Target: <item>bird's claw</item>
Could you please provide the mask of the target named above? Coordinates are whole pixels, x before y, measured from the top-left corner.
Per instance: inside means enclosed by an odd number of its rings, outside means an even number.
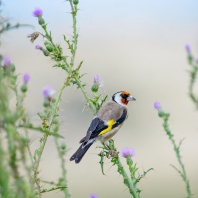
[[[106,156],[109,160],[111,157],[114,157],[118,155],[120,153],[114,150],[109,150],[109,151],[106,155]]]

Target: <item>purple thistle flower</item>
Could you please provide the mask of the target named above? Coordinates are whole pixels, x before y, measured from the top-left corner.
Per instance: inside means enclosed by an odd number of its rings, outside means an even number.
[[[155,101],[154,104],[154,108],[157,109],[161,109],[161,104],[159,102]]]
[[[100,79],[101,78],[97,75],[95,75],[94,78],[94,83],[99,83]]]
[[[135,154],[134,150],[129,148],[126,148],[122,150],[122,157],[126,157],[125,158],[128,156],[129,156],[133,157]]]
[[[198,65],[198,59],[197,57],[196,62]]]
[[[2,66],[5,67],[9,67],[11,64],[11,60],[9,56],[4,55],[2,61]]]
[[[55,90],[52,89],[51,86],[47,86],[43,88],[43,94],[45,98],[50,98],[55,94]]]
[[[97,198],[99,197],[95,194],[90,194],[90,198]]]
[[[36,45],[35,48],[41,50],[42,50],[42,46],[38,45]]]
[[[24,73],[23,79],[25,83],[28,83],[30,79],[30,76],[27,72],[25,75]]]
[[[34,12],[33,10],[33,15],[34,17],[38,17],[42,16],[43,12],[42,9],[38,8],[35,8]]]
[[[190,45],[187,44],[185,47],[186,51],[190,52],[189,51],[191,50]]]

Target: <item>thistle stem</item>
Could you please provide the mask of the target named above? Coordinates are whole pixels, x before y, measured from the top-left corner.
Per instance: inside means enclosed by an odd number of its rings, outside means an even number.
[[[174,136],[171,132],[169,128],[168,121],[170,114],[166,113],[165,114],[164,118],[164,122],[163,126],[165,131],[173,145],[174,149],[174,150],[176,154],[177,159],[181,167],[182,171],[183,172],[178,171],[180,174],[185,183],[187,194],[187,198],[192,198],[192,195],[189,182],[183,162],[182,162],[179,148],[176,144],[176,143],[173,137]]]
[[[74,65],[74,63],[77,47],[77,41],[78,37],[76,29],[76,24],[77,22],[76,17],[77,13],[78,9],[77,11],[77,7],[75,4],[74,6],[72,0],[69,0],[72,12],[73,28],[73,47],[71,61],[71,67],[75,66]]]
[[[123,176],[124,182],[124,183],[129,189],[130,194],[135,198],[140,198],[139,194],[136,190],[136,189],[131,180],[128,176],[118,156],[116,162],[116,163],[118,167],[118,172]]]
[[[61,162],[62,174],[63,182],[64,182],[63,184],[66,188],[63,189],[63,191],[65,195],[66,198],[69,198],[70,196],[67,186],[67,182],[66,177],[67,172],[65,167],[65,163],[64,156],[62,153],[60,146],[59,146],[57,137],[53,138],[55,139],[56,149],[57,147],[59,157]]]
[[[37,190],[38,190],[40,194],[41,191],[37,176],[38,169],[40,162],[43,151],[49,135],[48,134],[44,134],[41,144],[40,148],[36,151],[39,151],[36,153],[39,153],[38,157],[35,162],[34,169],[34,180],[37,186]],[[49,123],[48,128],[49,126],[49,131],[50,129],[50,128],[53,122],[53,120],[56,115],[57,110],[59,102],[60,102],[62,93],[65,87],[68,86],[70,78],[68,77],[66,81],[62,86],[59,92],[53,107]]]
[[[195,104],[198,109],[198,99],[193,92],[193,88],[194,88],[197,75],[198,69],[198,67],[193,65],[191,66],[193,66],[193,70],[191,72],[191,76],[189,90],[189,95],[192,100]]]
[[[84,96],[87,101],[88,105],[92,111],[94,115],[97,113],[97,110],[95,106],[90,99],[85,90],[84,87],[79,79],[78,75],[76,75],[75,77],[74,75],[74,79],[76,80],[78,86],[81,90]]]

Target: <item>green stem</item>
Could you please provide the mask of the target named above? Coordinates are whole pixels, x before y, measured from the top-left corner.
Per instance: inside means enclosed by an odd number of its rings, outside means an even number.
[[[198,109],[198,99],[193,92],[193,90],[195,83],[196,78],[198,70],[198,67],[194,65],[190,65],[193,67],[193,71],[191,71],[191,76],[189,90],[189,95],[192,100],[195,104]]]
[[[118,172],[123,176],[124,182],[124,183],[129,189],[130,194],[135,198],[140,198],[139,194],[136,190],[136,189],[131,180],[128,176],[125,170],[124,169],[124,168],[118,156],[116,162],[116,163],[118,167]]]
[[[52,38],[50,34],[49,36],[48,30],[47,32],[46,26],[41,26],[45,32],[46,33],[45,38],[46,38],[51,42],[53,46],[56,50],[56,51],[60,52],[57,47],[54,43]]]
[[[44,180],[41,180],[41,182],[52,185],[54,185],[58,186],[58,184],[57,183]]]
[[[77,42],[78,34],[77,36],[76,25],[77,21],[76,19],[77,11],[77,7],[75,4],[74,6],[72,0],[69,0],[72,12],[73,28],[73,47],[71,61],[71,67],[75,66],[74,65],[74,63],[77,47]]]
[[[72,70],[70,65],[65,58],[64,60],[63,60],[65,64],[70,70],[70,75],[72,72]]]
[[[8,146],[10,156],[9,163],[12,173],[12,175],[15,181],[16,187],[17,192],[16,197],[21,196],[21,197],[26,196],[26,191],[24,183],[25,184],[23,177],[21,177],[19,172],[18,167],[17,160],[18,162],[17,155],[17,149],[18,151],[17,144],[17,139],[16,135],[17,133],[14,125],[10,123],[7,123],[5,130],[7,132]]]
[[[64,180],[63,186],[67,187],[63,189],[63,191],[65,195],[66,198],[69,198],[70,196],[69,191],[68,193],[67,182],[66,177],[67,171],[66,173],[65,163],[64,156],[60,149],[61,149],[58,143],[58,140],[56,136],[55,138],[55,142],[58,152],[59,157],[61,161],[62,174],[63,182]]]
[[[1,136],[0,139],[0,160],[1,158],[0,163],[0,173],[1,171],[0,183],[1,189],[4,189],[0,191],[0,197],[6,197],[10,198],[13,190],[10,189],[9,179],[10,175],[4,162],[5,162],[6,158],[6,155],[2,147],[3,144],[2,143]]]
[[[26,147],[28,151],[28,155],[29,154],[32,166],[33,166],[34,162],[32,153],[30,149],[29,142],[27,142]],[[27,140],[28,139],[29,141],[28,134],[28,130],[25,128],[24,128]]]
[[[193,92],[193,90],[195,83],[197,75],[198,69],[198,64],[196,63],[194,62],[196,62],[191,52],[189,50],[188,53],[188,61],[190,66],[192,67],[190,73],[190,80],[189,91],[189,95],[192,100],[195,104],[198,109],[198,99]]]
[[[168,121],[170,114],[165,113],[164,122],[163,126],[165,131],[166,131],[166,133],[169,137],[169,138],[173,145],[176,155],[177,158],[182,170],[181,175],[185,183],[186,186],[187,196],[188,194],[187,198],[191,198],[192,196],[192,195],[189,182],[183,162],[182,162],[179,148],[176,144],[176,143],[173,137],[174,136],[171,132],[169,128]]]
[[[72,53],[71,62],[70,64],[72,68],[74,66],[74,62],[77,48],[77,43],[78,35],[76,29],[76,22],[77,24],[76,18],[77,12],[78,10],[76,5],[73,5],[73,4],[72,0],[69,0],[72,12],[73,28],[73,48]],[[95,106],[91,101],[86,92],[83,85],[82,84],[79,78],[79,76],[80,75],[76,74],[72,77],[76,80],[78,86],[81,90],[83,94],[87,101],[88,105],[93,112],[95,116],[96,112],[97,114],[97,110]]]
[[[39,153],[38,157],[35,162],[34,169],[34,180],[37,186],[37,190],[39,191],[39,195],[41,191],[40,187],[37,176],[38,169],[40,162],[43,151],[48,138],[48,134],[45,134],[42,139],[42,143],[37,153]],[[62,86],[57,97],[52,110],[50,119],[49,124],[49,128],[48,128],[50,131],[50,128],[53,122],[53,120],[56,115],[58,105],[61,99],[61,96],[63,91],[65,87],[69,85],[70,78],[68,76],[66,81]]]
[[[0,30],[0,34],[1,34],[6,31],[8,31],[12,29],[15,29],[21,27],[25,27],[29,26],[30,27],[34,27],[34,26],[27,24],[21,24],[17,23],[17,24],[12,26],[6,27],[2,27]]]
[[[15,93],[16,97],[16,111],[19,116],[21,116],[21,119],[25,125],[25,119],[23,103],[25,97],[25,93],[23,93],[19,96],[16,84],[14,88],[15,89],[13,89]],[[24,165],[25,170],[26,168],[28,178],[30,182],[30,197],[34,197],[34,194],[33,183],[31,179],[32,178],[31,173],[31,167],[28,166],[27,163],[26,157],[25,150],[23,150],[23,149],[19,152],[25,157],[22,157],[22,161]],[[29,143],[28,141],[25,145],[26,149],[27,148],[29,156],[30,156],[31,164],[32,165],[34,164],[33,157],[31,152],[30,150]],[[27,129],[24,128],[26,136],[26,139],[29,140],[28,136],[28,132]],[[19,140],[22,140],[20,134],[16,131],[16,133],[19,137]],[[25,147],[24,146],[21,141],[19,141],[22,145],[21,146],[21,148]]]
[[[76,76],[75,74],[74,78],[76,81],[78,86],[81,90],[83,94],[87,101],[88,105],[92,111],[94,115],[97,113],[97,110],[95,106],[90,99],[86,92],[84,88],[84,86],[82,86],[82,84],[77,74]]]

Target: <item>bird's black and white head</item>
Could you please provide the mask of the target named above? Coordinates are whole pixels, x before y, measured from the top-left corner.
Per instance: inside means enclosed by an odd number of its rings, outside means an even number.
[[[112,96],[112,100],[118,103],[118,104],[126,106],[127,105],[129,101],[134,101],[136,100],[129,92],[125,91],[121,91],[116,93]]]

